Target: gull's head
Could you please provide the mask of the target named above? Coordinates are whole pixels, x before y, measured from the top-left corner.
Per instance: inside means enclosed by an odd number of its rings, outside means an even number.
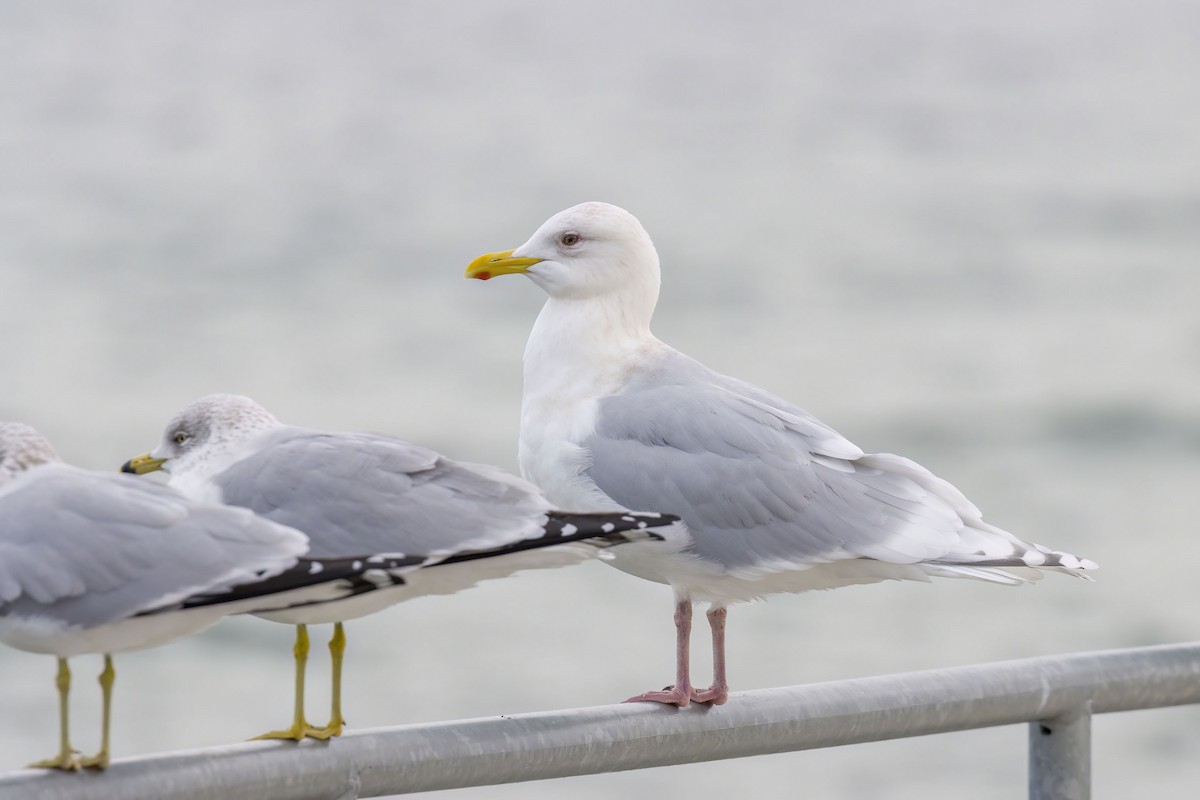
[[[26,471],[41,464],[58,462],[59,458],[49,441],[30,426],[22,423],[0,422],[0,486]]]
[[[259,434],[280,424],[270,412],[248,397],[229,394],[212,394],[201,398],[184,408],[167,424],[159,445],[151,452],[134,458],[122,466],[122,471],[143,474],[161,469],[173,475],[193,471],[212,474],[225,466],[242,445]]]
[[[657,299],[659,280],[659,260],[652,241],[638,220],[624,209],[602,202],[587,202],[558,213],[545,222],[528,241],[513,250],[486,254],[474,260],[466,270],[466,277],[484,280],[503,274],[526,274],[553,298],[576,299],[624,295],[649,301],[651,311]]]

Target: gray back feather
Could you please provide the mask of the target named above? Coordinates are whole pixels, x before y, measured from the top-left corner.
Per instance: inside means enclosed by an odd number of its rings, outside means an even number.
[[[325,557],[368,553],[447,554],[466,549],[491,548],[540,534],[549,505],[532,485],[492,467],[453,462],[428,449],[386,435],[365,433],[326,433],[285,426],[264,434],[250,446],[255,451],[215,477],[225,503],[246,507],[267,518],[303,530],[311,539],[311,555]]]
[[[294,563],[307,547],[304,536],[238,509],[195,505],[170,488],[131,476],[91,472],[60,464],[48,464],[31,469],[0,490],[0,615],[39,615],[84,627],[109,623],[175,603],[192,594],[217,591],[264,574],[272,574]]]

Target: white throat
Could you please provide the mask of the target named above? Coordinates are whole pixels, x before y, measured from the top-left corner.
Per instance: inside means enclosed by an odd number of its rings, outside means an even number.
[[[578,381],[578,365],[583,364],[596,369],[606,377],[614,377],[613,372],[623,370],[622,364],[633,354],[658,342],[649,328],[649,314],[640,314],[624,305],[591,299],[549,298],[535,322],[524,352],[524,377],[526,393]]]
[[[519,456],[522,474],[540,487],[555,505],[572,510],[610,510],[620,507],[601,493],[591,481],[579,476],[587,467],[587,456],[582,445],[594,431],[599,398],[617,393],[631,377],[630,365],[641,361],[649,351],[664,347],[649,330],[649,315],[634,317],[618,306],[591,299],[550,298],[534,324],[524,355],[524,379]]]

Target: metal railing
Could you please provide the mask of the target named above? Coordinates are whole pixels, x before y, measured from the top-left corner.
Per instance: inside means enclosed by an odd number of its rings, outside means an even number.
[[[637,769],[843,745],[1029,722],[1029,797],[1082,800],[1090,795],[1090,719],[1092,714],[1200,703],[1200,642],[1056,656],[738,693],[723,707],[692,706],[682,710],[646,704],[619,705],[357,731],[330,742],[254,742],[115,761],[106,773],[54,774],[41,770],[24,770],[0,776],[0,800],[224,800],[233,796],[266,800],[340,800]]]

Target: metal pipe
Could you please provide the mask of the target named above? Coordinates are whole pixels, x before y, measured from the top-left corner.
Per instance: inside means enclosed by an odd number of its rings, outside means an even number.
[[[648,704],[628,704],[351,732],[331,742],[255,742],[115,761],[105,774],[53,774],[39,770],[24,770],[0,777],[0,800],[216,800],[236,796],[267,800],[310,800],[377,796],[644,768],[833,746],[1059,718],[1088,706],[1096,713],[1200,703],[1200,643],[1046,657],[739,693],[723,706],[679,709]]]
[[[1052,718],[1029,723],[1029,800],[1089,800],[1091,793],[1091,719],[1090,706],[1086,704]]]

